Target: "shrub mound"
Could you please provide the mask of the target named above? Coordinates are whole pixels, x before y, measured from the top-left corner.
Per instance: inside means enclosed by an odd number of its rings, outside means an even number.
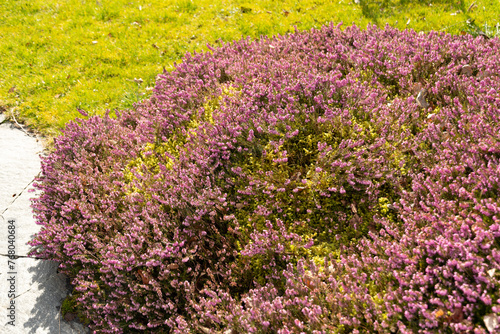
[[[113,118],[88,117],[69,124],[55,146],[55,152],[43,160],[42,174],[36,187],[43,192],[33,205],[41,230],[32,243],[32,255],[60,261],[60,270],[69,275],[74,286],[73,297],[79,312],[98,333],[321,333],[394,332],[404,333],[493,332],[500,313],[500,64],[500,40],[427,33],[370,27],[363,32],[354,26],[342,30],[333,26],[255,41],[247,39],[199,54],[187,55],[173,72],[160,74],[152,97]]]

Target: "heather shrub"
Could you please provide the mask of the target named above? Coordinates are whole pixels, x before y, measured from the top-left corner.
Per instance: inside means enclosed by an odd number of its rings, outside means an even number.
[[[55,152],[43,160],[43,173],[36,186],[43,192],[33,205],[42,230],[33,241],[33,254],[59,261],[61,270],[71,276],[78,308],[96,332],[107,333],[238,333],[461,332],[491,333],[500,312],[498,272],[500,257],[499,200],[500,118],[499,40],[433,33],[426,34],[373,27],[366,29],[330,27],[254,41],[247,39],[199,54],[187,54],[173,72],[159,74],[152,97],[113,118],[90,117],[70,124],[55,144]]]

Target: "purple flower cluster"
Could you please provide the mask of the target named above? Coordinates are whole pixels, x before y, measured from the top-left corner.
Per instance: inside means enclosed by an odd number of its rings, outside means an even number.
[[[252,41],[247,39],[199,54],[188,54],[173,72],[160,74],[152,97],[113,117],[92,117],[69,124],[55,144],[55,151],[43,161],[42,174],[36,185],[42,193],[33,205],[41,231],[32,242],[32,254],[60,262],[60,270],[71,277],[80,315],[90,320],[91,328],[100,333],[406,333],[492,333],[500,329],[500,112],[500,40],[371,27],[363,31],[354,26],[342,30],[332,25],[321,29]]]

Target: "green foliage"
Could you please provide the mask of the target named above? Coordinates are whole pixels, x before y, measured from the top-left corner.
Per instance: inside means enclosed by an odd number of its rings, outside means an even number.
[[[198,113],[194,113],[188,125],[188,130],[186,134],[178,133],[171,137],[165,142],[147,143],[143,148],[139,156],[128,163],[124,171],[124,179],[128,184],[132,184],[137,178],[134,173],[143,175],[143,171],[148,171],[153,174],[158,174],[160,164],[169,170],[172,167],[174,159],[179,157],[179,150],[182,150],[189,137],[197,134],[189,129],[197,129],[200,122],[208,122],[213,124],[213,111],[219,107],[223,96],[208,97]],[[231,87],[222,87],[223,94],[233,96],[236,90]],[[131,192],[138,190],[133,185]]]
[[[215,2],[204,0],[156,0],[145,3],[132,0],[92,1],[70,0],[63,2],[52,0],[22,0],[0,2],[0,109],[11,111],[17,118],[34,127],[42,133],[51,136],[57,135],[67,122],[79,116],[77,109],[82,109],[91,114],[103,114],[107,110],[130,108],[135,102],[148,97],[156,76],[164,68],[168,69],[186,53],[206,50],[206,45],[232,41],[248,36],[255,38],[264,35],[284,34],[295,29],[303,30],[318,28],[328,22],[354,23],[362,28],[372,22],[382,26],[387,23],[400,29],[410,28],[420,31],[440,30],[455,34],[463,32],[476,34],[484,32],[490,35],[498,35],[500,6],[497,0],[424,1],[406,0],[360,0],[358,4],[348,0],[335,1],[321,0],[290,1],[246,0]]]
[[[63,316],[67,314],[68,312],[72,312],[76,311],[76,305],[77,305],[75,296],[69,295],[63,300],[61,307],[61,312]]]
[[[77,315],[79,321],[87,326],[90,322],[90,320],[84,317],[83,313],[81,311],[81,307],[78,305],[77,296],[76,294],[71,294],[66,297],[63,301],[61,307],[61,312],[63,317],[68,313],[72,313]]]

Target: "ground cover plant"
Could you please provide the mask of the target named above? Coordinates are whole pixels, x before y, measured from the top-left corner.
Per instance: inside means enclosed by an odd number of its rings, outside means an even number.
[[[42,194],[33,204],[41,230],[31,244],[34,248],[31,254],[60,262],[60,270],[72,278],[73,296],[65,305],[73,308],[98,333],[456,333],[460,332],[491,333],[497,331],[500,312],[500,168],[500,39],[435,33],[369,28],[329,26],[320,29],[257,40],[246,39],[185,57],[173,71],[159,75],[151,97],[114,117],[85,116],[67,126],[62,136],[56,139],[54,152],[43,160],[42,175],[35,184]]]
[[[228,42],[246,37],[258,38],[262,35],[270,36],[294,31],[294,26],[301,30],[320,27],[328,22],[354,23],[363,28],[372,22],[382,27],[387,23],[399,29],[409,28],[419,31],[443,31],[455,34],[484,32],[491,36],[498,34],[500,5],[497,0],[447,0],[425,1],[410,0],[358,1],[345,0],[333,1],[326,0],[280,1],[259,0],[251,1],[242,0],[220,1],[198,0],[154,0],[150,1],[122,0],[91,1],[87,0],[18,0],[0,2],[0,112],[4,111],[8,116],[31,126],[45,135],[56,136],[66,123],[79,115],[76,109],[82,109],[92,114],[102,115],[109,110],[130,108],[134,102],[149,97],[157,75],[165,68],[171,70],[173,61],[179,61],[186,52],[206,51],[206,43],[216,45],[219,41]]]

